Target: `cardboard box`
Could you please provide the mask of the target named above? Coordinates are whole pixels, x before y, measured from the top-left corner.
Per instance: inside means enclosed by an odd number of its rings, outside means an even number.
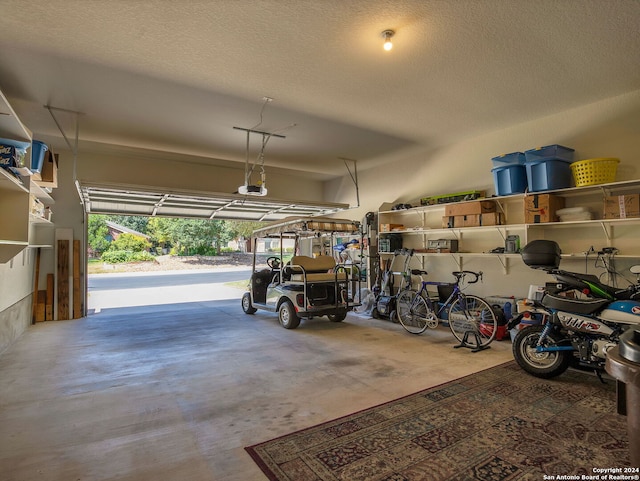
[[[386,233],[391,232],[395,230],[403,230],[405,225],[401,224],[380,224],[380,232],[382,233]]]
[[[504,224],[504,214],[496,212],[490,213],[484,213],[479,215],[479,222],[478,220],[480,226],[491,226],[500,225]]]
[[[449,204],[445,206],[445,216],[451,216],[470,215],[496,212],[496,202],[489,200],[482,200],[484,201],[464,202],[453,204]]]
[[[556,211],[565,207],[565,202],[564,198],[551,194],[533,194],[531,195],[526,195],[524,199],[524,211],[525,223],[540,223],[555,222],[559,220]]]
[[[464,223],[464,216],[443,216],[442,219],[442,228],[446,228],[463,227]]]
[[[489,213],[471,215],[449,216],[443,216],[442,221],[442,228],[448,228],[475,227],[500,225],[504,224],[504,217],[502,213],[493,212]]]
[[[627,195],[611,196],[605,197],[604,204],[604,219],[619,219],[640,217],[640,194],[629,194]]]
[[[40,173],[34,173],[33,178],[41,187],[46,187],[57,188],[58,184],[57,174],[58,166],[58,154],[54,154],[51,150],[46,150],[42,168]]]

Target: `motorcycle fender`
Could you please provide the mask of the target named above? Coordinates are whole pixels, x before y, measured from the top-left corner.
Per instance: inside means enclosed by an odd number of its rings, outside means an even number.
[[[565,328],[571,331],[578,332],[582,332],[602,335],[604,336],[608,336],[612,334],[613,330],[603,323],[593,318],[567,312],[559,311],[556,314],[558,320],[562,325]]]

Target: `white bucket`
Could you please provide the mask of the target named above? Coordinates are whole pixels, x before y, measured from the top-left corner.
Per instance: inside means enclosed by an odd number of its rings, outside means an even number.
[[[544,286],[532,285],[530,285],[528,295],[528,299],[539,301],[542,299],[544,292]]]

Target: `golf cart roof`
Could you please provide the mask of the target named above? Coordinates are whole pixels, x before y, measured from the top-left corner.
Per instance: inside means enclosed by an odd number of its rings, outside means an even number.
[[[261,228],[257,229],[253,232],[253,237],[265,237],[282,236],[297,237],[313,236],[319,234],[341,233],[344,234],[360,234],[360,222],[347,219],[343,219],[323,217],[289,217],[282,220],[271,223]]]

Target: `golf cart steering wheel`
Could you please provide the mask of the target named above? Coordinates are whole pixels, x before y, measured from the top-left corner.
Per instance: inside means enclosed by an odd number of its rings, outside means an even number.
[[[273,256],[267,258],[266,262],[269,267],[274,270],[279,269],[281,265],[280,259],[277,257]]]

